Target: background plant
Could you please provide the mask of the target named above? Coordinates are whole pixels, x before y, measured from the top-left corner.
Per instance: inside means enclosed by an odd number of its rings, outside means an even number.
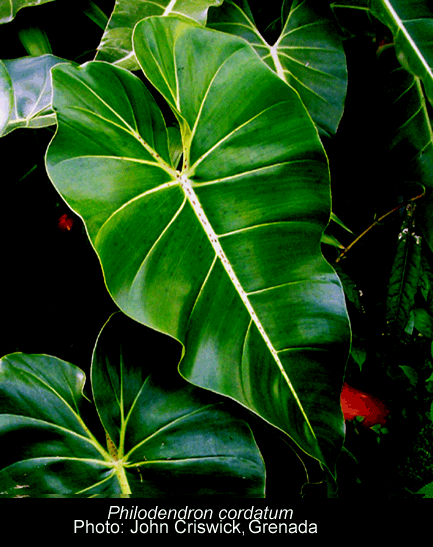
[[[243,405],[230,407],[249,423],[267,465],[267,496],[284,480],[296,495],[333,495],[337,483],[340,496],[371,495],[372,488],[379,496],[428,495],[431,472],[429,457],[431,438],[431,189],[431,54],[428,38],[432,15],[427,3],[376,1],[331,2],[320,7],[308,1],[275,3],[275,10],[259,9],[245,1],[151,3],[121,0],[107,3],[78,2],[65,22],[59,1],[31,8],[32,2],[4,2],[1,127],[4,158],[21,157],[3,191],[8,208],[3,233],[14,234],[4,242],[13,273],[3,271],[4,285],[13,287],[4,308],[9,320],[1,352],[49,353],[87,370],[97,332],[115,309],[178,339],[185,348],[179,371],[190,382],[235,399]],[[162,305],[152,318],[146,312],[154,306],[140,291],[134,299],[124,297],[131,252],[124,234],[140,233],[143,214],[126,214],[111,234],[103,223],[126,203],[106,196],[111,209],[95,208],[99,181],[149,180],[145,157],[137,135],[154,144],[161,184],[175,183],[189,193],[184,180],[176,179],[176,170],[199,186],[194,187],[222,247],[247,294],[271,286],[243,277],[243,272],[271,272],[275,287],[298,275],[307,283],[300,292],[286,295],[284,312],[273,320],[290,344],[279,346],[269,324],[270,342],[261,347],[257,335],[245,370],[245,358],[236,378],[224,352],[215,358],[217,374],[211,382],[205,379],[209,359],[200,365],[197,328],[212,328],[201,303],[186,326]],[[223,58],[197,54],[189,73],[188,54],[176,69],[194,76],[193,93],[178,96],[171,66],[164,64],[163,43],[175,49],[174,35],[188,52],[207,39],[246,60],[242,76],[261,74],[261,92],[250,101],[260,105],[254,116],[273,108],[273,116],[262,118],[268,134],[267,155],[282,137],[279,161],[285,161],[291,145],[307,166],[291,179],[279,172],[278,180],[302,181],[297,203],[282,200],[285,218],[293,213],[299,221],[298,230],[271,232],[249,243],[219,236],[244,227],[227,194],[209,198],[200,183],[243,173],[253,160],[260,169],[267,165],[255,154],[251,138],[245,164],[226,147],[215,151],[205,133],[216,136],[223,123],[201,124],[202,78],[207,69],[211,79],[219,72]],[[386,402],[391,412],[385,427],[362,428],[348,421],[345,437],[338,397],[344,380]],[[234,71],[221,81],[231,96],[214,87],[216,103],[236,133],[244,122],[227,115],[226,101],[238,97],[235,113],[246,106]],[[95,162],[86,171],[77,156],[102,155],[135,158],[142,171],[112,171],[98,171]],[[155,266],[143,287],[160,301],[163,290],[170,291],[189,276],[155,277]],[[282,361],[285,347],[298,347],[297,358],[283,361],[287,376],[278,372],[265,350],[272,344]],[[168,236],[164,248],[188,250],[181,237],[189,224]],[[212,302],[218,303],[218,288],[226,300],[230,286],[223,283],[221,272],[210,292]],[[58,122],[58,131],[45,160],[49,176],[77,217],[58,196],[46,174],[44,154]],[[170,338],[173,349],[172,366],[174,377],[182,348]],[[127,90],[128,100],[116,103],[118,81]],[[105,289],[94,249],[99,255],[113,303]],[[268,100],[276,91],[285,101],[284,110]],[[239,322],[221,338],[234,340],[241,329]],[[198,263],[205,273],[211,254],[205,249]],[[123,255],[113,254],[113,245],[123,233]],[[119,129],[109,132],[102,119],[116,120]],[[227,232],[217,214],[234,219]],[[270,191],[255,198],[270,208]],[[352,329],[349,360],[349,331],[342,286]],[[301,337],[287,316],[304,325]],[[254,262],[235,261],[253,250]],[[77,109],[90,109],[92,116],[77,118]],[[324,262],[318,247],[321,238],[323,253],[338,275]],[[295,140],[289,135],[294,119],[298,123]],[[138,124],[135,128],[127,111],[130,104]],[[311,192],[313,180],[320,181],[320,192]],[[290,277],[278,278],[278,263]],[[261,128],[256,146],[264,147]],[[95,58],[102,63],[78,67]],[[51,73],[54,79],[54,100],[50,91]],[[258,322],[266,324],[264,308]],[[94,101],[95,90],[105,103]],[[87,130],[89,147],[81,137]],[[278,262],[287,252],[291,260]],[[2,401],[11,399],[7,388]],[[83,201],[84,180],[89,181]],[[290,122],[283,119],[290,107]],[[201,97],[197,107],[191,97]],[[153,138],[146,117],[152,121]]]

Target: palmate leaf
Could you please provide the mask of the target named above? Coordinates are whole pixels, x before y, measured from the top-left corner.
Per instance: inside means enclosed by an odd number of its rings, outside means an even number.
[[[308,0],[295,0],[289,9],[283,9],[281,34],[274,44],[269,44],[258,30],[252,11],[247,0],[226,0],[221,8],[209,10],[208,26],[219,30],[237,35],[245,39],[252,45],[267,64],[286,82],[297,90],[322,135],[335,134],[343,112],[347,83],[347,69],[342,42],[335,28],[330,9],[322,3]]]
[[[155,102],[140,80],[127,71],[102,62],[92,62],[78,68],[64,66],[53,69],[54,100],[59,127],[46,155],[49,177],[68,204],[84,219],[92,243],[99,256],[108,289],[121,310],[138,321],[179,340],[185,346],[179,372],[193,384],[233,398],[292,437],[303,450],[333,470],[345,430],[338,398],[349,344],[348,321],[340,281],[320,252],[320,238],[330,216],[330,192],[327,160],[315,128],[296,92],[267,67],[245,40],[170,17],[150,17],[137,24],[134,35],[135,53],[146,75],[166,99],[180,121],[183,146],[183,168],[178,171],[172,166],[164,120]]]
[[[116,0],[115,6],[99,46],[96,60],[106,61],[130,70],[140,70],[133,51],[132,38],[134,26],[141,20],[150,16],[166,16],[171,15],[182,16],[190,20],[195,21],[204,26],[206,23],[208,8],[212,6],[218,6],[222,4],[223,0],[126,0]]]
[[[199,496],[264,497],[264,465],[248,425],[233,415],[221,399],[188,384],[178,376],[167,374],[163,363],[155,375],[155,359],[164,358],[164,335],[158,334],[146,338],[147,329],[117,313],[112,316],[102,330],[95,348],[92,362],[91,377],[95,406],[109,439],[108,443],[96,438],[85,423],[90,405],[83,395],[85,376],[80,369],[68,363],[46,355],[11,354],[0,360],[0,435],[2,446],[0,457],[0,497],[40,497],[56,495],[65,496],[106,497],[130,496],[135,497]],[[151,344],[143,345],[144,340],[152,340]]]
[[[0,136],[6,135],[15,129],[24,127],[31,128],[45,127],[56,123],[55,115],[52,109],[52,90],[50,69],[60,63],[68,62],[63,59],[47,54],[37,57],[26,57],[18,59],[0,61],[0,120]]]
[[[7,23],[13,20],[19,10],[26,7],[34,6],[50,2],[55,0],[0,0],[0,23]]]

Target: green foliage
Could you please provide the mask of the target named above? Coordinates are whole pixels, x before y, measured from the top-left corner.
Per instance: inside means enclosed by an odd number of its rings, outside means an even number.
[[[24,484],[28,496],[63,495],[157,497],[178,495],[260,497],[269,492],[274,468],[280,488],[281,461],[302,461],[303,476],[295,494],[304,493],[303,483],[326,483],[328,495],[352,496],[376,488],[379,495],[431,494],[431,479],[424,455],[430,442],[433,398],[432,147],[433,51],[429,39],[433,16],[429,2],[392,0],[280,1],[264,8],[244,0],[79,1],[67,15],[84,28],[66,40],[67,22],[56,24],[61,2],[0,2],[0,20],[11,38],[0,56],[0,130],[5,150],[21,150],[10,183],[5,185],[5,203],[23,203],[35,194],[38,220],[10,205],[5,221],[11,248],[20,248],[46,209],[52,212],[51,226],[63,243],[36,237],[47,257],[73,239],[87,271],[98,271],[98,284],[109,304],[89,369],[87,352],[70,359],[72,343],[45,349],[19,341],[11,348],[5,344],[0,365],[0,436],[7,449],[0,459],[0,495],[11,496]],[[390,407],[389,422],[363,428],[365,413],[345,424],[339,397],[344,381],[376,396]],[[46,268],[37,251],[24,267],[32,296],[39,292],[37,270]],[[58,293],[43,293],[56,318],[67,288],[60,283]],[[104,302],[76,304],[77,323]],[[414,455],[398,448],[412,446],[422,438],[423,449]],[[92,396],[85,384],[86,366],[91,378]],[[373,460],[382,466],[382,475],[370,466]],[[20,224],[22,237],[9,228]],[[179,352],[163,353],[173,343]],[[9,308],[21,308],[12,296]],[[84,263],[87,250],[94,262]]]
[[[219,495],[241,497],[262,497],[264,493],[264,465],[247,424],[233,415],[222,400],[188,384],[179,377],[167,376],[163,370],[155,370],[153,359],[165,358],[159,347],[141,348],[142,329],[120,314],[114,314],[103,328],[94,350],[91,372],[92,390],[96,409],[106,434],[97,439],[85,423],[87,400],[83,393],[85,376],[81,370],[68,363],[46,355],[12,354],[0,360],[0,433],[3,448],[1,457],[0,488],[2,497],[15,497],[18,484],[29,497],[43,497],[58,494],[103,497],[120,495],[149,498],[180,494],[188,496]],[[140,354],[140,366],[135,362]]]
[[[0,3],[0,23],[7,23],[11,21],[16,15],[19,10],[26,7],[35,6],[35,5],[53,1],[54,0],[2,0]]]
[[[118,0],[115,6],[98,48],[96,60],[106,61],[130,70],[136,70],[140,68],[136,58],[132,42],[132,36],[135,25],[145,18],[152,16],[181,16],[190,21],[196,21],[202,25],[206,24],[207,13],[210,6],[218,6],[222,4],[223,0],[177,0],[172,1],[168,0],[139,1],[135,0]]]
[[[0,135],[3,136],[20,127],[44,127],[55,123],[55,115],[52,109],[52,95],[50,70],[53,66],[66,61],[50,54],[34,57],[29,57],[13,60],[5,60],[0,62],[1,83],[0,93],[2,108],[0,112]]]
[[[235,37],[190,25],[179,18],[151,17],[138,24],[134,33],[134,51],[148,78],[164,96],[180,123],[183,146],[183,168],[178,172],[170,164],[166,131],[161,113],[139,79],[119,68],[95,62],[80,68],[64,66],[53,72],[54,104],[59,128],[46,156],[49,176],[66,201],[81,215],[102,264],[107,286],[119,308],[131,317],[179,340],[186,347],[179,372],[194,384],[231,397],[287,433],[301,448],[332,468],[322,444],[340,450],[342,439],[340,406],[326,395],[338,388],[339,376],[324,367],[324,358],[343,364],[347,346],[346,315],[337,277],[321,256],[319,242],[327,217],[329,184],[326,159],[314,129],[296,93],[263,64],[247,44]],[[235,115],[226,116],[226,103],[230,100]],[[321,392],[322,410],[317,413],[316,398]],[[301,377],[307,366],[312,376]],[[317,438],[316,428],[322,428],[321,440]],[[127,180],[119,190],[117,180]],[[96,181],[105,179],[103,188]]]
[[[337,32],[329,10],[324,4],[298,0],[291,4],[284,1],[281,16],[281,32],[274,43],[268,43],[259,31],[247,0],[225,1],[221,9],[210,9],[208,25],[212,28],[237,35],[248,41],[267,64],[287,83],[297,90],[322,135],[335,134],[337,127],[342,115],[347,84],[347,72],[342,41]]]

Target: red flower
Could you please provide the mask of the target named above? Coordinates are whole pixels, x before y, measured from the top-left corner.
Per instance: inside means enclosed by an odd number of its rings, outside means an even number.
[[[58,228],[64,232],[66,231],[70,231],[73,225],[74,221],[74,219],[69,217],[68,216],[67,214],[63,214],[59,219],[58,224]]]
[[[355,417],[360,416],[366,418],[360,424],[362,427],[369,428],[377,424],[385,425],[389,410],[383,402],[369,394],[352,387],[344,382],[341,397],[341,406],[345,420],[353,420]]]

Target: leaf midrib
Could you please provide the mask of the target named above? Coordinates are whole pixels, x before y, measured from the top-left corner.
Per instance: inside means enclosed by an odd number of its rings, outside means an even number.
[[[316,438],[316,436],[301,402],[295,389],[279,358],[278,353],[270,340],[249,299],[219,242],[219,239],[200,204],[196,195],[185,177],[183,177],[183,187],[186,193],[191,206],[199,219],[201,219],[201,223],[212,246],[216,255],[220,260],[227,274],[230,278],[251,319],[254,322],[274,360],[289,388],[302,414],[313,437]],[[209,271],[214,267],[215,261]],[[196,204],[193,198],[197,200]]]

